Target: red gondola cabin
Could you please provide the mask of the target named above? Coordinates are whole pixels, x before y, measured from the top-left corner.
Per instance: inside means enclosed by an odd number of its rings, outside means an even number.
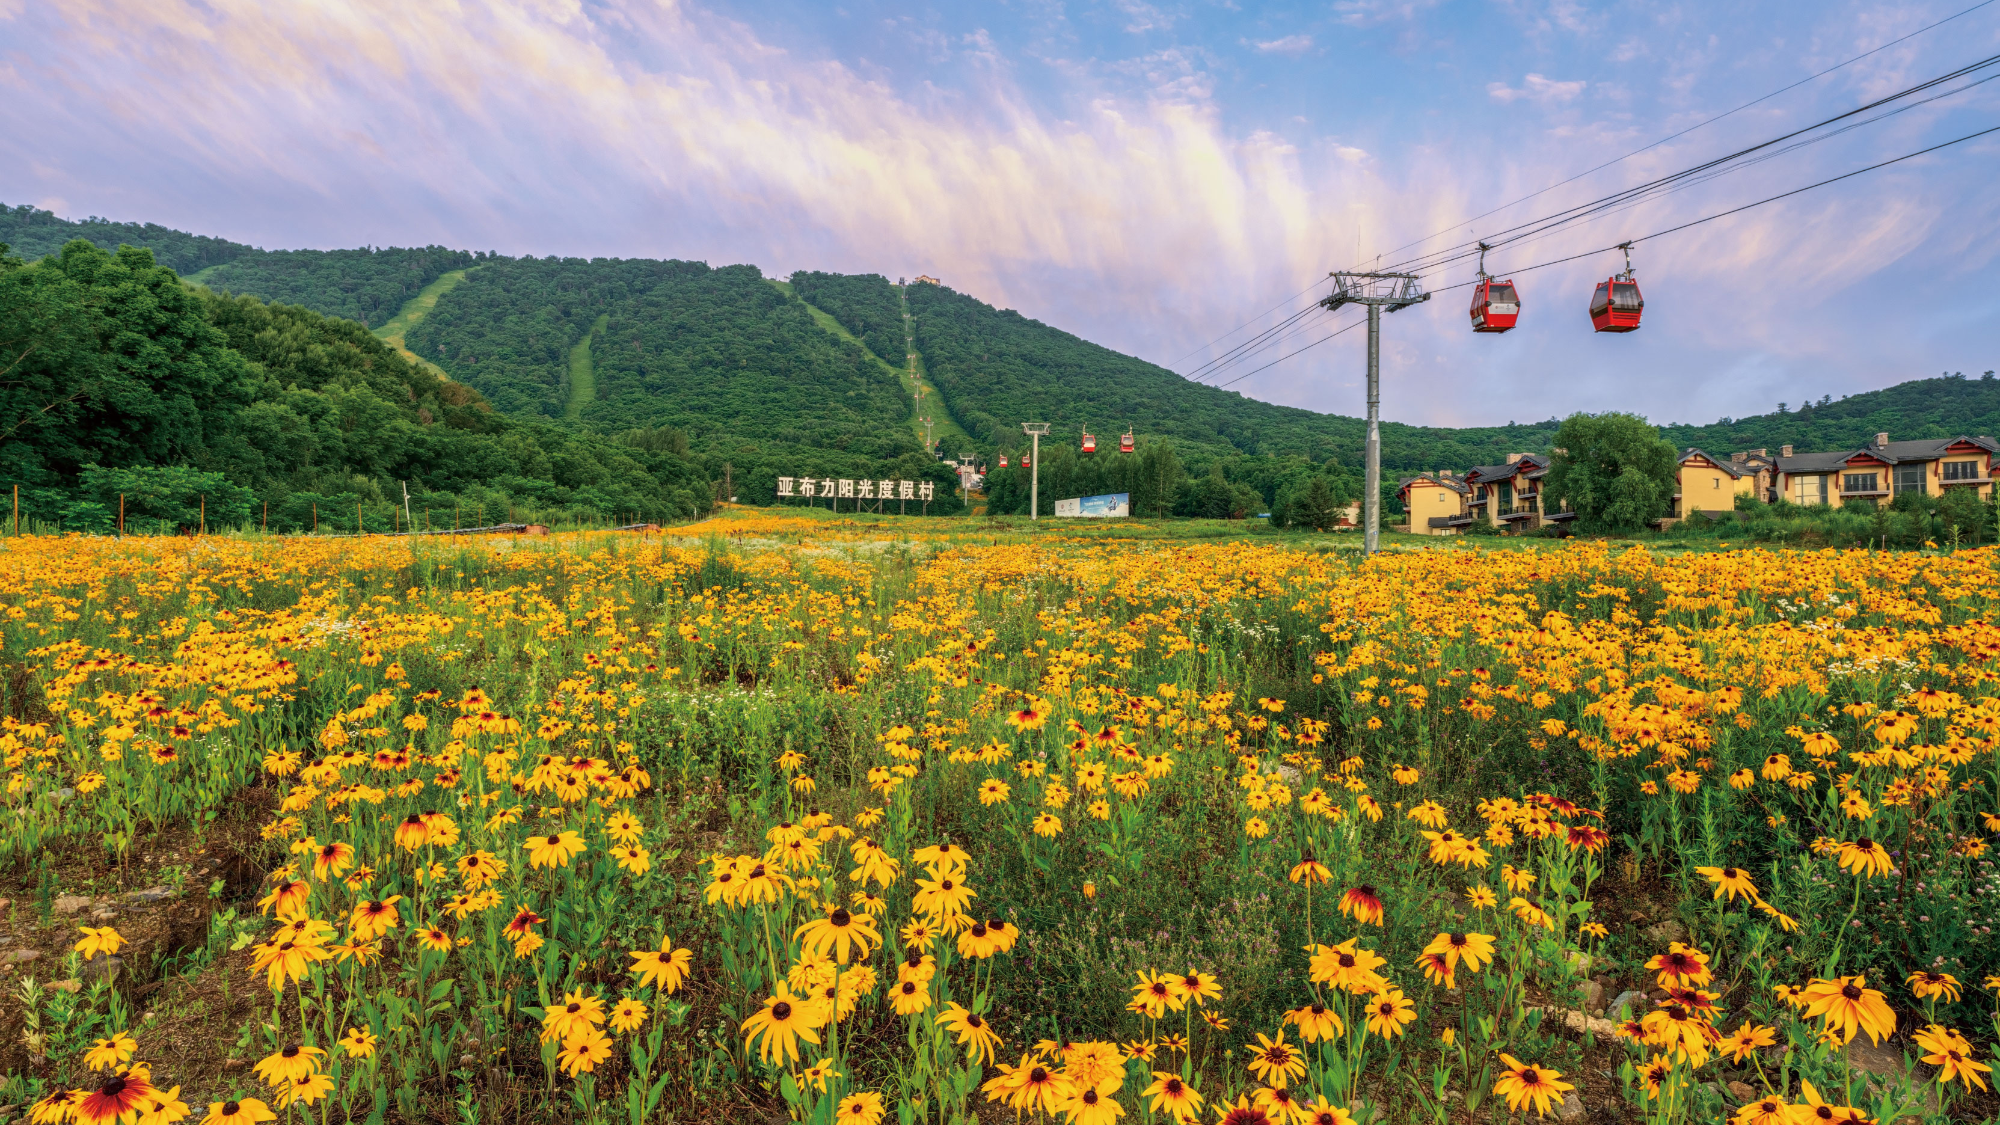
[[[1599,332],[1630,332],[1640,327],[1644,303],[1638,284],[1630,275],[1615,275],[1605,282],[1598,284],[1590,306],[1590,313],[1594,329]]]
[[[1502,333],[1516,326],[1520,308],[1518,293],[1512,281],[1482,278],[1474,287],[1470,310],[1471,321],[1475,332],[1488,333]]]
[[[1030,468],[1032,459],[1030,454],[1022,454],[1020,461],[1020,467],[1024,468]]]
[[[1003,469],[1009,467],[1008,457],[1004,454],[999,455],[999,467]]]
[[[1096,440],[1094,436],[1087,432],[1082,433],[1080,452],[1084,454],[1094,454],[1096,447]]]
[[[1122,453],[1130,453],[1134,451],[1135,445],[1135,440],[1133,432],[1129,432],[1121,436],[1119,451]]]

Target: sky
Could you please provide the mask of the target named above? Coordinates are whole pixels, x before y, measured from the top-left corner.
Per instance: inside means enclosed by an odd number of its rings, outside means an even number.
[[[800,269],[940,278],[953,289],[1267,402],[1361,414],[1366,332],[1332,334],[1360,317],[1311,308],[1331,270],[1383,266],[1479,240],[1782,135],[2000,52],[2000,2],[1731,2],[1347,0],[1253,4],[1230,0],[1020,0],[965,4],[616,0],[0,0],[0,202],[149,222],[278,249],[437,244],[517,255],[665,257],[757,265],[774,277]],[[1592,333],[1589,294],[1624,261],[1613,246],[2000,124],[1998,66],[1926,92],[1946,96],[1742,165],[1495,250],[1486,266],[1522,288],[1522,326],[1504,335],[1473,335],[1467,313],[1471,258],[1421,269],[1433,300],[1384,318],[1383,416],[1416,424],[1485,425],[1623,409],[1666,423],[1744,416],[1943,373],[1999,369],[2000,132],[1638,244],[1631,259],[1648,305],[1637,333]],[[1307,313],[1249,356],[1228,349],[1302,309]]]

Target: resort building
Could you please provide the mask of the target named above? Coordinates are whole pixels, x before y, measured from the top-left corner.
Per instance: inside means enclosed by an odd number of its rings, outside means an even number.
[[[1698,512],[1719,512],[1734,511],[1736,495],[1756,496],[1757,477],[1736,459],[1722,460],[1690,447],[1680,457],[1677,468],[1677,485],[1669,515],[1673,518],[1687,518]]]
[[[1398,494],[1408,514],[1410,532],[1418,534],[1441,535],[1455,535],[1474,520],[1466,505],[1470,491],[1467,485],[1456,479],[1448,471],[1410,477],[1401,482]]]
[[[1979,435],[1891,442],[1888,433],[1878,433],[1873,441],[1859,450],[1838,453],[1794,454],[1790,446],[1783,447],[1777,460],[1773,496],[1798,504],[1875,506],[1904,493],[1938,496],[1952,488],[1970,488],[1984,501],[1993,487],[1994,459],[2000,448],[1993,439]]]

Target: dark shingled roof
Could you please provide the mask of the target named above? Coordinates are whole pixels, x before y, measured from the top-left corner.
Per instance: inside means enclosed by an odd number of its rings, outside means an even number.
[[[1678,460],[1683,464],[1692,457],[1699,456],[1711,462],[1734,478],[1739,479],[1747,474],[1745,470],[1726,460],[1716,458],[1697,448],[1689,447]]]

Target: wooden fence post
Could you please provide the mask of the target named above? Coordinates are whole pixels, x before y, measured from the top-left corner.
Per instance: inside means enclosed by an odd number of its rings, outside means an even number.
[[[200,521],[198,534],[202,535],[206,535],[205,520],[205,494],[201,496],[200,511]]]
[[[118,533],[122,537],[125,532],[125,494],[121,493],[119,499]]]

